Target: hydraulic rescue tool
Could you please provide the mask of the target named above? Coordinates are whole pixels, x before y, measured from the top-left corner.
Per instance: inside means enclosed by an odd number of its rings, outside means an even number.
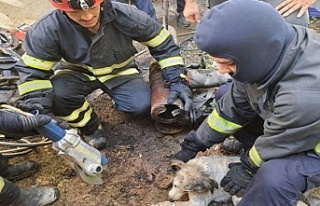
[[[89,184],[102,184],[103,180],[99,176],[106,167],[107,162],[108,164],[108,159],[103,155],[98,150],[84,142],[78,134],[76,129],[69,129],[65,130],[60,127],[52,121],[36,130],[45,137],[53,141],[53,149],[59,152],[57,153],[69,162],[71,166],[76,172],[79,177],[85,182]],[[12,106],[4,104],[1,107],[18,113],[22,115],[37,115],[37,111],[33,111],[32,114],[24,112],[21,110]]]

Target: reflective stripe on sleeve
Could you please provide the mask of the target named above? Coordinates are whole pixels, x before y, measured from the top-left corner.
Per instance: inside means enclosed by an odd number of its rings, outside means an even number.
[[[264,162],[261,158],[255,146],[254,146],[250,149],[249,154],[249,156],[253,163],[258,167],[260,167],[263,162]]]
[[[316,149],[314,149],[316,153],[320,156],[320,141],[315,148]]]
[[[160,65],[161,69],[166,69],[164,68],[180,65],[184,65],[184,62],[182,57],[180,56],[175,56],[177,57],[172,57],[164,59],[163,59],[157,63]]]
[[[57,62],[49,61],[47,61],[40,59],[35,58],[26,54],[25,53],[22,57],[23,60],[26,65],[37,69],[46,71],[50,71]]]
[[[234,133],[241,128],[242,128],[242,126],[226,120],[218,115],[216,108],[208,117],[207,122],[212,129],[221,133],[228,134],[232,134]]]
[[[160,33],[150,40],[146,42],[141,42],[141,43],[146,45],[152,48],[154,48],[160,45],[170,36],[170,32],[164,28],[160,31]]]
[[[19,85],[18,86],[19,93],[20,95],[24,95],[31,92],[39,90],[48,89],[52,89],[53,87],[50,80],[33,80],[35,81],[30,81],[23,83]]]

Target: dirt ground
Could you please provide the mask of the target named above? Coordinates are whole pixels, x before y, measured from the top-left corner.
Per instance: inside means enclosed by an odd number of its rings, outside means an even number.
[[[108,96],[97,91],[90,96],[90,102],[100,117],[108,139],[107,146],[101,151],[109,160],[107,171],[102,174],[102,178],[105,182],[101,185],[89,185],[80,180],[70,168],[66,161],[57,155],[55,150],[49,145],[37,147],[29,154],[12,159],[12,161],[20,161],[23,159],[30,159],[38,161],[41,166],[40,172],[31,177],[16,183],[21,187],[46,186],[56,186],[60,192],[60,198],[52,205],[57,206],[77,206],[81,205],[92,206],[146,206],[161,201],[166,201],[172,175],[169,165],[169,161],[172,154],[179,150],[179,144],[187,133],[192,128],[187,127],[181,132],[175,135],[163,135],[154,128],[152,117],[136,117],[124,114],[117,111]],[[191,37],[194,30],[195,25],[185,29],[177,26],[174,5],[172,5],[169,24],[173,26],[177,31],[178,41],[181,45],[192,45]],[[192,47],[182,48],[182,54],[186,59],[187,63],[199,63],[199,55],[201,52]],[[159,22],[161,20],[161,0],[155,0],[154,4],[158,13]],[[320,20],[312,20],[310,26],[320,31]],[[205,154],[220,153],[219,144]],[[138,57],[144,65],[143,59],[149,58],[148,53],[143,53]],[[12,29],[12,24],[16,25],[22,23],[16,20],[12,20],[7,24]],[[205,13],[207,5],[201,2],[201,11]],[[5,2],[9,2],[1,0],[1,11]],[[19,8],[23,7],[23,3],[19,2]],[[30,22],[25,22],[29,24],[32,22],[26,18]]]

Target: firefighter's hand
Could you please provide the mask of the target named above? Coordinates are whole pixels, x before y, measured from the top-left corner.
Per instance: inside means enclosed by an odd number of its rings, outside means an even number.
[[[249,153],[245,152],[244,151],[241,155],[241,162],[237,163],[232,163],[228,165],[230,169],[225,177],[222,179],[220,184],[224,189],[227,192],[231,195],[235,195],[238,197],[242,197],[244,194],[247,187],[251,181],[256,172],[258,168],[255,166],[253,166],[247,155]]]
[[[191,23],[196,22],[200,22],[200,18],[201,19],[199,7],[196,1],[186,1],[185,7],[183,13],[187,21]]]
[[[184,109],[185,111],[189,111],[192,105],[192,92],[188,85],[184,83],[180,82],[176,82],[178,83],[171,83],[170,88],[170,93],[167,102],[170,104],[174,102],[177,98],[181,98],[184,103]]]
[[[48,93],[42,92],[33,92],[35,93],[30,93],[22,96],[16,103],[15,106],[19,108],[24,111],[28,112],[37,111],[41,114],[46,114],[50,112],[53,107],[53,93],[51,92],[46,92]]]
[[[183,67],[170,67],[163,70],[163,79],[169,83],[170,83],[170,93],[167,102],[171,105],[177,98],[181,98],[185,105],[184,108],[185,111],[189,111],[191,109],[192,103],[192,92],[188,85],[187,78],[186,79],[187,74],[187,70]]]
[[[47,115],[38,115],[34,116],[34,115],[27,116],[14,112],[6,110],[1,110],[0,113],[0,132],[4,134],[5,134],[6,137],[14,137],[18,136],[21,137],[26,136],[37,135],[36,129],[50,122],[51,121],[51,117]]]
[[[45,113],[43,106],[39,103],[35,103],[31,101],[26,101],[28,100],[24,101],[18,100],[15,105],[18,108],[22,110],[27,112],[38,111],[42,114]]]
[[[34,104],[29,104],[28,102],[24,101],[17,101],[16,106],[21,109],[21,110],[26,111],[31,113],[36,112],[39,114],[43,115],[44,114],[52,119],[53,123],[54,123],[64,129],[70,129],[70,125],[65,121],[57,117],[51,112],[50,113],[48,109],[44,109],[41,104],[36,103]],[[37,116],[39,116],[38,114]]]
[[[298,10],[300,10],[298,14],[297,13],[297,18],[299,18],[303,16],[305,14],[309,7],[316,3],[317,0],[286,0],[284,1],[275,8],[279,11],[279,13],[285,17],[289,16],[289,15]]]

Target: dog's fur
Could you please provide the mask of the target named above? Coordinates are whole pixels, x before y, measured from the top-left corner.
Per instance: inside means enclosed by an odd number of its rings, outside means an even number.
[[[235,206],[242,199],[235,196],[232,196],[221,188],[219,184],[224,176],[226,175],[229,170],[228,165],[233,162],[238,162],[240,161],[239,157],[229,156],[214,155],[212,156],[207,156],[197,157],[185,163],[177,160],[172,160],[171,165],[176,171],[172,184],[172,188],[169,192],[169,201],[160,202],[151,206],[208,206],[210,202],[214,201],[217,202],[228,202],[232,201]],[[319,205],[319,198],[314,198],[310,194],[305,196],[310,205]],[[307,206],[303,201],[299,201],[296,206]],[[189,200],[187,201],[180,201],[186,194]],[[312,195],[315,192],[311,192]]]
[[[178,160],[172,160],[171,165],[176,171],[173,181],[173,185],[169,193],[169,201],[158,203],[154,206],[208,206],[210,202],[214,201],[219,202],[228,202],[232,200],[231,195],[226,192],[221,188],[219,184],[222,179],[227,173],[229,169],[228,167],[229,163],[234,162],[240,162],[239,157],[231,156],[214,155],[209,157],[203,156],[192,159],[186,163]],[[187,193],[189,200],[187,201],[178,201]],[[233,201],[237,201],[235,198]]]

